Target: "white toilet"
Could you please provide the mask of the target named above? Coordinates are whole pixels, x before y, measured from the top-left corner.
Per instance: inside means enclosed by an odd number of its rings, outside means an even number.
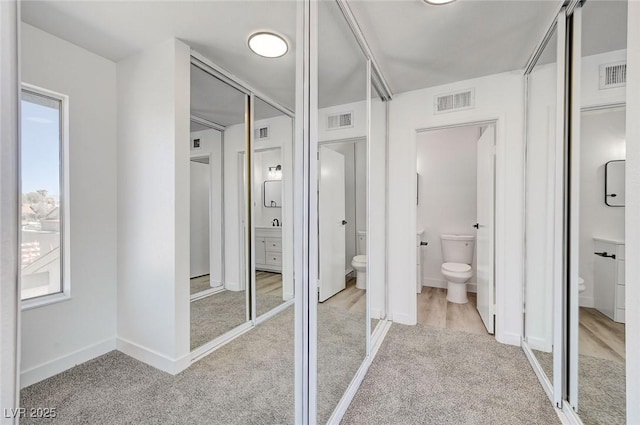
[[[441,267],[441,272],[448,282],[447,293],[447,301],[454,303],[463,304],[468,302],[467,293],[467,287],[466,283],[473,275],[472,267],[475,237],[470,235],[443,235],[441,237],[441,245],[443,258],[444,262]]]
[[[583,293],[586,289],[586,286],[583,278],[581,277],[580,276],[578,280],[579,286],[578,284],[579,289],[579,293]]]
[[[356,282],[356,288],[361,289],[366,289],[366,273],[367,267],[366,244],[366,231],[357,231],[357,255],[353,257],[351,265],[357,273]]]

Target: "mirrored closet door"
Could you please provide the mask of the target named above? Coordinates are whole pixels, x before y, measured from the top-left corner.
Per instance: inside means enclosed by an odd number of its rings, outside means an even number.
[[[194,59],[191,66],[191,121],[190,152],[191,186],[190,238],[191,296],[190,308],[191,350],[195,349],[212,341],[248,321],[250,316],[245,255],[243,250],[246,231],[246,207],[242,201],[246,190],[246,169],[242,166],[244,158],[239,158],[237,152],[245,149],[247,142],[247,123],[245,119],[249,96],[221,80],[205,65]]]
[[[573,15],[575,59],[573,76],[571,157],[569,163],[572,185],[569,194],[571,205],[569,244],[570,284],[569,345],[569,402],[585,425],[626,423],[625,290],[625,219],[626,87],[627,1],[596,1],[588,0]]]
[[[317,154],[318,222],[318,266],[319,270],[317,308],[317,423],[327,423],[367,355],[367,295],[369,282],[368,265],[368,186],[368,93],[369,89],[368,62],[336,1],[318,2],[318,150]]]
[[[564,102],[562,98],[564,73],[563,59],[564,55],[564,12],[560,12],[557,23],[550,29],[538,54],[526,75],[526,135],[525,200],[525,277],[524,350],[539,367],[544,376],[541,382],[551,397],[559,381],[555,365],[560,359],[561,354],[554,339],[558,318],[554,311],[558,296],[555,283],[562,279],[562,230],[562,221],[556,222],[563,217],[562,195],[563,191],[562,158],[564,129],[563,124]]]

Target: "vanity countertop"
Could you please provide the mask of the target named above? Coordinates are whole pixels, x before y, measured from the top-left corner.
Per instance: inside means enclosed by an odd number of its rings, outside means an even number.
[[[614,239],[597,237],[593,237],[593,240],[596,241],[608,243],[618,245],[623,245],[626,243],[623,241]]]

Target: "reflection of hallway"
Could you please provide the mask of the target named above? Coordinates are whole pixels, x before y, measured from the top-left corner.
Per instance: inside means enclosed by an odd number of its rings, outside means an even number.
[[[418,323],[422,325],[463,331],[476,334],[487,335],[487,331],[483,324],[479,314],[476,308],[476,293],[468,292],[468,296],[469,302],[465,304],[457,304],[446,301],[447,290],[443,288],[423,287],[417,302]]]

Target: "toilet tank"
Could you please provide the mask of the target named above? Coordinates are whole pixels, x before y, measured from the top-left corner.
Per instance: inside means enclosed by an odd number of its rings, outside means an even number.
[[[468,264],[472,264],[473,260],[475,237],[470,235],[449,235],[443,234],[441,237],[441,245],[443,258],[444,262]]]
[[[357,234],[357,255],[365,255],[366,253],[366,231],[358,231]]]

